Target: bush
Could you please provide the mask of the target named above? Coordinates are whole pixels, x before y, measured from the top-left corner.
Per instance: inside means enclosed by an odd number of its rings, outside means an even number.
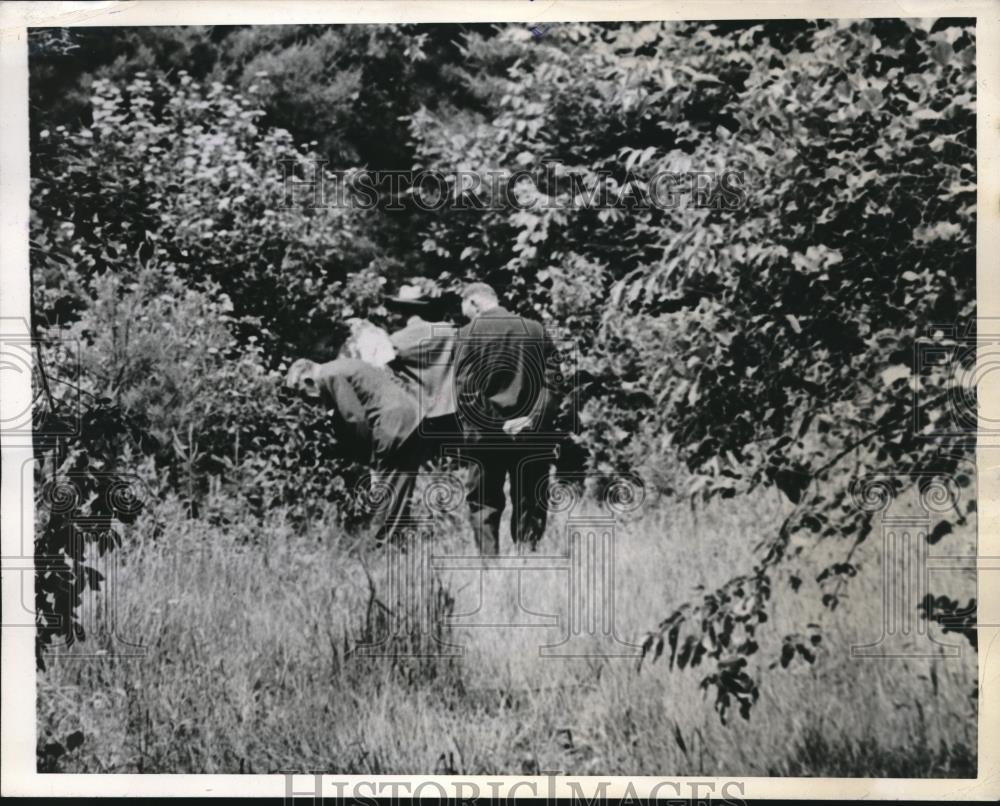
[[[510,306],[569,324],[584,366],[563,368],[581,384],[580,431],[576,437],[590,467],[604,473],[635,465],[638,457],[685,463],[692,496],[730,496],[764,485],[777,487],[797,508],[778,529],[760,529],[761,557],[754,570],[664,620],[647,645],[657,656],[667,641],[684,663],[712,659],[718,667],[704,682],[717,693],[720,714],[736,704],[746,717],[757,690],[742,668],[756,648],[753,627],[767,617],[770,569],[785,557],[794,533],[818,539],[849,536],[848,557],[870,532],[874,513],[854,502],[850,484],[864,475],[888,474],[902,487],[951,482],[973,455],[970,441],[958,445],[942,423],[953,421],[952,401],[968,396],[957,382],[961,361],[913,375],[914,358],[924,346],[961,354],[962,340],[951,335],[975,317],[975,42],[971,21],[941,19],[932,24],[903,20],[563,25],[539,41],[517,26],[469,46],[468,86],[480,103],[466,116],[413,115],[410,120],[421,164],[444,172],[469,164],[486,180],[489,171],[574,172],[586,188],[604,187],[612,206],[571,209],[569,180],[554,188],[536,180],[538,205],[440,217],[429,224],[425,246],[452,276],[471,275],[504,287]],[[737,177],[737,204],[716,184],[670,208],[638,203],[653,176],[704,171]],[[830,608],[855,567],[846,560],[819,573]],[[563,273],[590,281],[584,316],[578,313],[582,292],[567,289]],[[960,525],[976,511],[974,498],[957,502],[949,519]],[[672,489],[675,475],[658,481]]]
[[[850,554],[870,533],[874,512],[858,502],[854,482],[877,474],[895,476],[894,487],[969,485],[972,445],[940,427],[973,397],[959,381],[975,350],[915,377],[913,356],[925,347],[961,355],[959,328],[975,317],[975,31],[971,20],[896,20],[607,24],[564,24],[538,39],[525,28],[463,29],[456,45],[448,28],[321,31],[302,49],[282,31],[234,35],[243,62],[275,72],[276,84],[259,86],[240,71],[243,93],[216,82],[140,73],[126,81],[93,80],[90,123],[41,131],[33,155],[33,294],[39,334],[79,336],[90,355],[80,385],[95,396],[100,417],[117,417],[109,435],[147,431],[159,438],[153,452],[193,511],[211,477],[243,490],[257,509],[279,502],[302,507],[318,496],[347,503],[356,471],[338,460],[324,423],[277,396],[282,363],[295,356],[327,357],[333,324],[347,316],[382,317],[380,289],[406,272],[452,284],[479,278],[502,288],[507,305],[570,337],[574,347],[563,356],[562,424],[574,434],[561,464],[604,476],[639,469],[664,490],[710,499],[775,486],[795,507],[779,528],[761,527],[756,567],[665,618],[646,645],[683,665],[715,661],[704,683],[716,692],[719,711],[749,713],[757,688],[744,669],[772,597],[770,570],[796,550],[792,541],[849,538],[846,559],[818,572],[830,608],[855,570]],[[307,103],[312,87],[284,105],[282,91],[322,72],[341,41],[368,45],[344,77],[320,96],[339,106],[323,119],[348,121],[347,107],[373,113],[390,145],[353,148],[393,163],[412,154],[414,166],[443,172],[554,168],[565,184],[539,188],[564,204],[401,215],[286,204],[284,174],[310,175],[312,151],[264,119],[284,116],[302,132],[317,131]],[[741,193],[713,186],[670,209],[633,202],[653,175],[731,172]],[[599,209],[569,207],[568,172],[617,202]],[[937,536],[975,516],[972,495],[944,514]],[[395,75],[417,78],[422,91],[411,98]],[[347,142],[331,134],[324,147],[348,154]],[[398,143],[402,116],[411,141]]]

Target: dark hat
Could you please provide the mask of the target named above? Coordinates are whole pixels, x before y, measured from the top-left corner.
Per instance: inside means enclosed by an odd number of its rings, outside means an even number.
[[[455,293],[444,290],[437,282],[428,278],[418,277],[400,286],[396,296],[384,295],[383,302],[388,306],[401,311],[433,318],[445,316],[450,312],[458,310],[460,300]]]
[[[405,284],[400,286],[396,296],[385,295],[384,301],[398,306],[413,307],[425,307],[440,296],[440,291],[435,284],[432,290],[428,285]]]

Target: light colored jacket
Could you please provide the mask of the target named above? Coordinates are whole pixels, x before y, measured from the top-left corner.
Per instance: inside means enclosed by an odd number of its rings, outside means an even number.
[[[415,431],[419,422],[416,400],[387,369],[375,367],[359,359],[341,358],[315,367],[312,372],[323,401],[334,413],[337,439],[356,452],[369,453],[374,464],[391,463],[392,457]]]
[[[399,375],[408,385],[418,400],[421,420],[454,414],[456,410],[455,383],[455,358],[458,330],[448,323],[429,322],[415,315],[409,321],[406,327],[389,336],[396,355],[393,365]]]

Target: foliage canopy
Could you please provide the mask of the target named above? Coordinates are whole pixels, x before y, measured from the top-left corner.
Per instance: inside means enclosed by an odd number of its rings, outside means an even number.
[[[820,20],[783,22],[563,24],[538,37],[518,26],[356,26],[32,31],[33,259],[35,327],[41,336],[79,339],[88,357],[78,384],[124,416],[143,418],[157,445],[143,447],[195,504],[209,477],[222,477],[261,508],[333,498],[348,506],[354,479],[321,425],[275,392],[275,381],[288,358],[321,354],[336,321],[355,314],[387,322],[379,300],[384,287],[418,274],[450,285],[481,278],[503,289],[508,304],[572,338],[576,350],[566,358],[564,424],[574,433],[564,462],[604,476],[637,469],[664,492],[708,499],[775,485],[795,506],[784,524],[761,527],[758,565],[665,618],[647,639],[646,650],[679,666],[714,662],[704,681],[724,718],[732,707],[747,717],[757,692],[746,667],[774,591],[773,569],[808,540],[844,540],[844,559],[816,574],[831,609],[856,569],[852,554],[870,532],[874,514],[858,484],[881,473],[895,486],[943,487],[957,494],[934,531],[938,538],[973,515],[972,476],[967,369],[974,359],[975,275],[975,31],[972,21]],[[737,172],[747,203],[621,204],[600,209],[563,204],[435,212],[283,207],[281,162],[305,172],[321,157],[331,170],[550,171],[626,195],[661,173]],[[790,636],[785,646],[810,661],[810,638]],[[933,366],[920,359],[930,347],[951,357]]]

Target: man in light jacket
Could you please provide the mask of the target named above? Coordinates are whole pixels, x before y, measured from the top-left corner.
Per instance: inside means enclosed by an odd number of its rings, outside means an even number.
[[[336,438],[349,458],[369,465],[373,470],[371,491],[374,535],[377,541],[386,541],[396,536],[401,524],[409,515],[409,506],[422,456],[420,436],[417,432],[419,417],[416,399],[391,372],[358,359],[340,358],[320,365],[306,359],[296,360],[288,370],[285,385],[305,397],[332,410]]]

